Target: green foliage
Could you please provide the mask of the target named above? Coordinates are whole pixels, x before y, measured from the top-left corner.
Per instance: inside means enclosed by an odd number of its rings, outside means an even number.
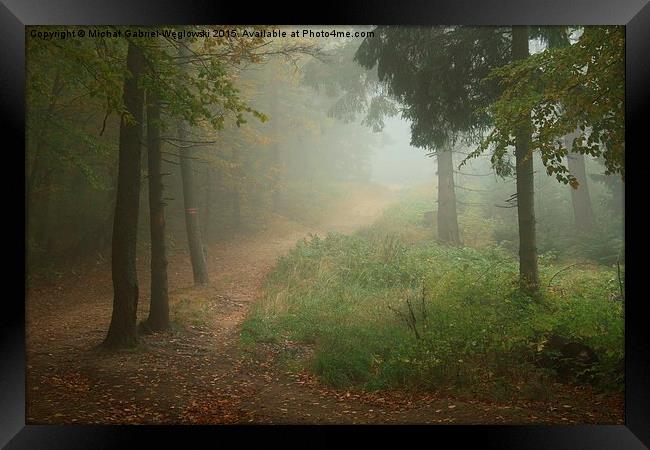
[[[242,335],[246,340],[278,341],[289,339],[313,345],[316,353],[309,367],[325,381],[335,386],[362,386],[372,389],[395,387],[435,389],[446,386],[477,395],[499,396],[500,389],[510,389],[509,395],[525,397],[534,391],[532,382],[550,384],[553,375],[532,363],[542,348],[545,336],[557,334],[587,345],[596,351],[600,361],[590,372],[595,383],[607,389],[620,387],[618,367],[623,356],[623,321],[621,304],[610,299],[619,291],[615,268],[592,264],[557,273],[563,267],[542,259],[540,267],[543,289],[541,302],[526,296],[519,291],[516,259],[507,251],[496,246],[480,250],[437,245],[423,234],[417,237],[419,211],[416,202],[391,209],[376,224],[350,236],[330,234],[325,238],[314,237],[300,242],[290,254],[281,259],[267,281],[265,295],[256,305],[244,324]]]
[[[265,41],[261,38],[257,37],[243,42],[234,49],[226,45],[220,48],[214,39],[202,40],[193,37],[182,41],[162,39],[152,45],[146,40],[136,42],[144,51],[149,70],[141,82],[146,89],[155,91],[169,116],[181,118],[192,126],[204,125],[216,130],[222,129],[230,113],[237,127],[246,122],[245,114],[249,113],[261,121],[266,121],[266,116],[248,105],[242,98],[240,90],[235,86],[235,75],[229,64],[258,60],[254,50]]]
[[[117,154],[120,120],[133,121],[123,105],[123,82],[131,75],[125,67],[127,41],[142,51],[146,61],[146,73],[137,82],[149,93],[155,93],[161,101],[162,111],[163,158],[167,164],[177,162],[178,148],[197,148],[192,157],[213,167],[212,176],[224,181],[212,190],[219,191],[239,189],[245,202],[247,191],[262,191],[266,186],[262,183],[276,168],[254,152],[240,127],[252,117],[261,125],[268,120],[268,115],[252,107],[245,83],[241,83],[243,67],[247,64],[259,64],[268,60],[269,55],[282,54],[288,58],[295,52],[311,53],[315,48],[312,44],[288,45],[267,41],[261,37],[236,40],[221,38],[212,39],[126,36],[126,27],[95,27],[100,34],[96,37],[53,39],[34,38],[27,29],[27,73],[26,162],[28,217],[28,247],[31,265],[41,259],[65,258],[71,256],[95,256],[95,241],[104,251],[111,228],[110,214],[117,171]],[[182,198],[176,167],[171,165],[165,169],[166,199]],[[176,127],[181,120],[192,126],[185,140],[176,138]],[[223,192],[214,192],[212,201],[231,201]],[[60,31],[65,27],[38,27],[39,31]],[[215,150],[217,135],[223,147]],[[237,160],[234,153],[246,155]]]
[[[565,165],[564,160],[569,150],[562,137],[576,130],[580,131],[571,143],[572,151],[595,156],[603,156],[608,174],[619,173],[624,177],[624,80],[624,31],[622,27],[587,26],[575,44],[559,48],[551,48],[522,60],[494,69],[487,79],[499,82],[502,91],[500,97],[487,109],[494,122],[494,127],[473,155],[492,149],[496,168],[500,168],[509,147],[513,146],[517,129],[523,124],[532,120],[532,148],[539,151],[548,174],[553,175],[561,182],[577,187],[577,181]],[[500,170],[506,176],[508,171]]]
[[[384,126],[384,118],[394,116],[399,112],[395,101],[386,90],[384,84],[379,82],[376,71],[366,69],[355,63],[354,58],[359,45],[358,40],[351,40],[329,51],[323,61],[313,61],[307,64],[302,83],[320,92],[324,91],[327,96],[335,98],[335,102],[329,108],[328,115],[348,123],[356,121],[359,115],[364,114],[362,123],[377,132],[381,131]]]
[[[421,27],[379,26],[374,31],[374,36],[364,39],[355,55],[355,60],[368,69],[377,67],[377,75],[386,90],[400,105],[402,116],[411,122],[411,144],[417,147],[434,150],[457,139],[460,133],[471,133],[485,126],[488,118],[485,114],[479,114],[479,107],[484,106],[494,96],[495,82],[482,82],[491,68],[506,63],[508,42],[501,27]]]

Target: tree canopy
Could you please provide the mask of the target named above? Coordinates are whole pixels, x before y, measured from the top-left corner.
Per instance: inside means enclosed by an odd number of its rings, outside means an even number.
[[[539,151],[548,173],[555,175],[558,181],[577,186],[576,179],[569,171],[564,162],[568,149],[561,138],[576,129],[580,131],[573,142],[573,151],[597,157],[603,156],[608,174],[620,173],[624,177],[624,31],[619,27],[585,27],[584,31],[575,44],[558,48],[549,48],[528,58],[493,70],[487,79],[499,82],[502,92],[498,99],[488,107],[487,111],[494,122],[493,128],[474,154],[475,155],[489,148],[494,152],[496,162],[506,159],[507,150],[514,142],[514,132],[523,120],[532,120],[532,148]],[[507,173],[507,164],[496,164],[503,169],[501,173]]]

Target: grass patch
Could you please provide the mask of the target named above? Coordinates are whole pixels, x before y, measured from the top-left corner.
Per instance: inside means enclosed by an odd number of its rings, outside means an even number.
[[[419,220],[424,203],[404,201],[389,210],[374,224],[351,236],[332,233],[325,238],[312,237],[299,243],[277,266],[267,279],[264,297],[256,303],[243,325],[242,338],[245,342],[278,342],[287,339],[313,345],[314,353],[309,366],[323,381],[337,387],[355,386],[370,389],[396,388],[427,389],[451,388],[475,396],[545,398],[555,377],[553,370],[543,369],[533,363],[549,335],[559,335],[593,348],[599,361],[589,369],[588,378],[602,389],[618,389],[623,386],[619,368],[623,357],[623,318],[622,303],[610,300],[619,290],[616,269],[594,263],[578,265],[566,270],[553,259],[540,259],[540,274],[543,286],[541,299],[532,299],[518,292],[518,263],[509,251],[493,244],[480,248],[448,247],[435,243],[431,230]]]

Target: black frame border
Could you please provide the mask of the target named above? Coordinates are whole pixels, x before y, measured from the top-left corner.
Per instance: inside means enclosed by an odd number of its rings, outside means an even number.
[[[119,446],[134,446],[136,442],[188,445],[194,437],[206,438],[215,445],[239,444],[257,434],[286,443],[287,432],[297,433],[296,437],[310,438],[305,444],[324,443],[341,437],[340,433],[358,432],[361,438],[386,442],[388,438],[402,444],[413,432],[436,443],[442,438],[453,440],[455,446],[471,443],[490,448],[577,449],[632,449],[650,447],[650,364],[648,316],[643,291],[643,273],[640,265],[647,241],[643,224],[643,169],[647,156],[643,133],[650,102],[650,7],[647,0],[485,0],[479,3],[468,0],[415,0],[396,2],[388,0],[324,1],[320,4],[282,6],[275,2],[254,5],[190,0],[175,3],[171,0],[49,0],[3,0],[0,10],[0,106],[4,130],[2,160],[11,169],[24,165],[25,87],[25,25],[85,25],[112,24],[137,25],[226,23],[269,24],[378,24],[431,25],[453,24],[484,25],[540,24],[547,25],[576,24],[626,25],[626,141],[629,149],[625,193],[626,211],[625,226],[626,246],[627,291],[630,301],[626,306],[626,368],[625,425],[533,426],[367,426],[363,427],[315,426],[292,427],[230,426],[63,426],[25,425],[25,337],[24,284],[12,283],[16,291],[4,296],[3,306],[11,308],[0,316],[0,409],[0,445],[10,448],[113,448]],[[4,279],[17,280],[25,276],[24,241],[7,238],[8,257],[17,273]],[[24,200],[16,195],[4,197],[17,203],[8,206],[5,224],[16,227],[12,236],[24,233],[24,222],[8,217],[25,211]],[[25,183],[24,172],[10,169],[1,177],[6,193],[12,193]]]

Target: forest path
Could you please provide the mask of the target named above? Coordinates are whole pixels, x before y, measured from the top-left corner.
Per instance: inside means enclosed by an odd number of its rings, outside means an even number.
[[[111,313],[112,291],[110,268],[106,263],[84,268],[82,272],[53,283],[42,283],[27,290],[27,423],[165,423],[169,424],[266,423],[521,423],[529,422],[580,423],[608,421],[583,412],[589,408],[572,409],[578,392],[568,392],[565,408],[544,404],[501,404],[473,401],[456,401],[444,392],[413,395],[402,392],[370,393],[329,389],[305,372],[287,371],[279,355],[290,350],[308,358],[310,349],[292,342],[256,345],[254,350],[242,350],[239,337],[240,327],[252,302],[260,296],[262,282],[279,257],[285,254],[301,239],[311,234],[325,235],[329,230],[348,233],[373,222],[396,197],[394,190],[369,188],[353,190],[318,226],[310,227],[276,217],[265,231],[210,247],[208,254],[211,283],[204,287],[194,287],[187,251],[178,251],[169,256],[170,303],[173,317],[182,318],[183,325],[170,332],[144,336],[140,347],[134,350],[109,353],[95,349],[105,336]],[[149,282],[148,257],[138,260],[141,295],[138,317],[144,319],[148,313]],[[621,410],[616,404],[611,410]]]
[[[169,257],[170,306],[172,314],[183,318],[183,325],[172,332],[143,336],[140,348],[129,351],[109,353],[95,349],[105,335],[110,319],[112,296],[110,265],[106,262],[81,268],[56,281],[35,283],[27,288],[26,305],[27,364],[27,415],[29,423],[122,423],[237,422],[248,416],[256,417],[252,411],[238,409],[237,404],[270,378],[261,365],[257,373],[248,375],[251,359],[239,350],[239,328],[252,301],[259,297],[262,281],[280,256],[287,253],[298,241],[312,234],[324,235],[330,231],[347,233],[372,222],[395,199],[394,191],[368,187],[351,191],[317,227],[304,225],[276,216],[266,230],[211,246],[208,250],[208,266],[211,272],[211,283],[204,287],[193,287],[189,258],[185,249],[174,252]],[[138,258],[138,272],[141,291],[138,314],[139,321],[147,317],[150,279],[148,254]]]

